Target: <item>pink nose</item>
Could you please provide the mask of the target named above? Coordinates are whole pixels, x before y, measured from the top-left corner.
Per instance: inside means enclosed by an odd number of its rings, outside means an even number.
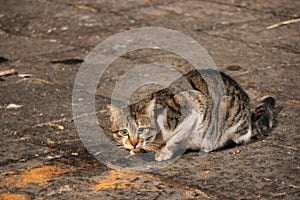
[[[138,143],[138,139],[136,138],[131,138],[130,140],[131,144],[135,149]]]

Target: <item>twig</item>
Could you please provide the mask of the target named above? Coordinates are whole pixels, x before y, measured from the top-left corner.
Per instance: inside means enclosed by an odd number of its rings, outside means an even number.
[[[36,77],[32,78],[31,78],[27,80],[32,80],[32,81],[37,83],[46,84],[52,85],[55,83],[39,78],[34,78]]]
[[[94,12],[97,12],[98,10],[94,8],[88,6],[82,5],[75,5],[73,6],[79,9],[86,10]]]
[[[268,31],[270,29],[273,29],[279,27],[283,25],[286,25],[298,22],[300,22],[300,18],[296,18],[298,19],[293,19],[285,21],[283,21],[279,23],[277,23],[267,27]]]
[[[8,70],[0,71],[0,77],[10,75],[15,74],[18,72],[14,69],[10,69]]]

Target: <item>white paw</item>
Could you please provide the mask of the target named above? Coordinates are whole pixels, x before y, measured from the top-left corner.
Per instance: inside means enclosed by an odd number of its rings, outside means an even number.
[[[135,154],[134,150],[130,150],[130,155],[135,155]]]
[[[171,151],[167,149],[164,149],[162,150],[158,153],[156,153],[155,158],[155,160],[159,162],[162,161],[166,160],[171,159],[171,158],[173,155],[172,151]]]

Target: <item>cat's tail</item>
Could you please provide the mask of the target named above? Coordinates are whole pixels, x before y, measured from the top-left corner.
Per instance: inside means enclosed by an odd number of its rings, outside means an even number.
[[[272,97],[265,97],[260,101],[256,107],[252,112],[251,116],[252,126],[252,130],[255,136],[259,138],[263,137],[274,125],[274,117],[275,99]]]

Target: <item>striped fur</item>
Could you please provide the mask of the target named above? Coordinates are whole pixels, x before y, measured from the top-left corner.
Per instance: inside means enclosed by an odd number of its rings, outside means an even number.
[[[259,135],[272,127],[273,119],[273,111],[275,104],[275,100],[271,97],[264,98],[256,108],[251,112],[249,96],[242,89],[237,82],[224,73],[213,70],[203,70],[201,71],[193,70],[174,82],[167,88],[160,90],[138,102],[130,105],[126,112],[114,105],[108,105],[110,115],[111,127],[115,139],[133,154],[148,151],[155,152],[155,159],[158,161],[166,160],[172,158],[177,151],[191,149],[209,152],[217,149],[223,147],[230,142],[234,142],[238,144],[246,143],[254,136]],[[216,92],[211,92],[207,84],[216,88]],[[217,89],[220,84],[219,79],[222,83],[222,89]]]

